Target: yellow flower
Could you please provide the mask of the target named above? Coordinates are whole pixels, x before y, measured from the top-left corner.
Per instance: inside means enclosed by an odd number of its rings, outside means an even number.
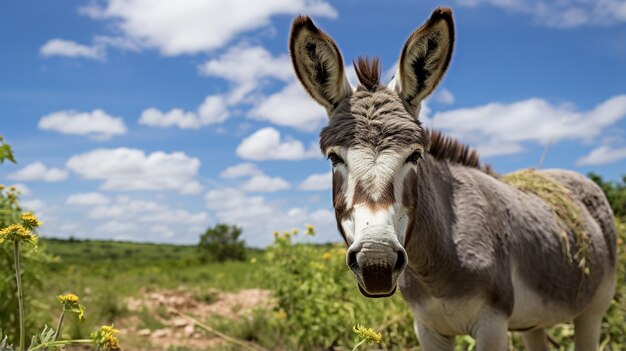
[[[291,237],[291,233],[289,232],[284,232],[284,237],[288,239]]]
[[[98,347],[105,351],[121,351],[122,349],[119,343],[117,336],[120,332],[114,328],[114,325],[108,326],[105,325],[100,327],[100,329],[90,335]]]
[[[79,297],[76,295],[72,293],[66,293],[68,294],[60,295],[57,297],[59,301],[60,302],[64,304],[78,304],[79,300]]]
[[[332,253],[327,251],[328,252],[326,252],[322,255],[322,259],[326,260],[330,260],[332,257]]]
[[[306,227],[305,234],[310,236],[314,236],[315,234],[315,229],[313,225],[307,224]]]
[[[17,224],[13,224],[0,230],[0,243],[6,240],[17,240],[27,242],[31,244],[36,247],[38,238],[28,229],[21,225]]]
[[[320,270],[322,271],[326,269],[326,266],[324,264],[317,262],[310,262],[310,267],[313,269]]]
[[[72,293],[68,293],[63,295],[59,295],[57,298],[63,305],[63,310],[73,312],[78,314],[78,317],[81,322],[84,321],[84,317],[85,307],[79,304],[79,297]]]
[[[281,234],[277,231],[274,231],[273,234],[275,238],[278,238],[280,235]]]
[[[357,325],[353,327],[353,332],[357,334],[357,336],[366,342],[375,343],[380,343],[382,339],[382,335],[380,333],[376,333],[372,328],[367,328],[361,325]]]
[[[280,309],[274,313],[274,315],[275,319],[279,320],[283,320],[286,319],[287,315],[287,314],[284,309],[280,308],[282,309]]]
[[[250,263],[253,264],[254,264],[258,261],[257,260],[256,258],[252,258],[251,260],[250,258]]]
[[[0,191],[5,189],[5,186],[1,184],[0,185]]]
[[[296,228],[295,227],[292,231],[293,236],[294,235],[297,235],[299,232],[300,231]]]
[[[42,223],[39,220],[33,213],[29,212],[26,212],[21,214],[21,218],[25,226],[28,227],[32,228],[41,226]]]
[[[9,189],[11,191],[15,191],[18,189],[14,186],[10,186]]]

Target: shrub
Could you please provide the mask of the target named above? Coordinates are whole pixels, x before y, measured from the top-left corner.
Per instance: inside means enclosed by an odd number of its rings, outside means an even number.
[[[354,342],[353,325],[362,324],[375,327],[373,329],[382,333],[382,340],[379,345],[385,348],[402,348],[416,344],[412,319],[409,311],[399,293],[388,299],[367,299],[358,292],[355,281],[345,263],[345,249],[343,245],[315,246],[296,242],[297,233],[293,233],[275,234],[275,241],[268,249],[263,264],[265,268],[261,274],[276,300],[276,306],[271,318],[271,323],[276,330],[275,334],[279,340],[273,340],[274,345],[283,345],[290,350],[330,349],[338,346],[352,349]]]
[[[214,260],[219,262],[223,262],[227,260],[245,260],[245,245],[244,241],[239,239],[242,232],[241,228],[234,225],[219,224],[214,227],[207,229],[205,233],[200,236],[199,249],[201,260],[205,262],[210,260]]]

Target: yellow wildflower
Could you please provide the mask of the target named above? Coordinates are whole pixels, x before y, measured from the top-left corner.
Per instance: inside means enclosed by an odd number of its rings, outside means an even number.
[[[79,297],[76,295],[72,293],[66,293],[68,294],[60,295],[57,297],[59,301],[65,305],[66,304],[78,304],[79,300]]]
[[[299,232],[300,231],[296,228],[293,228],[292,233],[294,236],[298,234]]]
[[[376,343],[380,343],[382,339],[382,335],[380,333],[376,333],[372,328],[367,328],[361,325],[357,325],[353,327],[353,332],[356,333],[359,338],[366,342]]]
[[[328,252],[326,252],[322,255],[322,259],[326,260],[330,260],[332,257],[332,253],[327,251]]]
[[[310,236],[314,236],[315,234],[315,229],[313,225],[309,224],[307,224],[306,227],[305,234]]]
[[[105,351],[121,351],[122,349],[119,343],[117,336],[120,332],[114,328],[114,325],[108,326],[105,325],[95,332],[91,334],[91,337],[94,341],[98,347]]]
[[[326,266],[324,264],[317,262],[313,261],[315,262],[310,262],[310,266],[311,268],[316,270],[320,270],[322,271],[326,269]]]
[[[284,231],[284,236],[287,240],[288,239],[291,237],[291,233],[286,231],[285,233]]]
[[[251,260],[250,258],[250,263],[254,264],[258,261],[257,260],[256,258],[252,258]]]
[[[25,227],[28,227],[33,228],[41,226],[42,223],[39,220],[33,213],[29,212],[26,212],[21,214],[21,218],[23,222]]]
[[[57,298],[63,305],[63,310],[73,312],[78,314],[78,317],[81,322],[84,321],[84,317],[85,307],[79,303],[79,297],[72,293],[68,293],[63,295],[59,295]]]
[[[0,184],[0,191],[5,189],[5,186],[2,184]]]
[[[15,191],[18,189],[14,186],[10,186],[9,189],[11,191]]]
[[[6,240],[17,240],[26,242],[30,243],[36,247],[37,245],[37,236],[33,234],[30,230],[21,225],[17,224],[13,224],[0,230],[0,243]]]
[[[273,234],[275,238],[278,238],[280,235],[281,234],[277,231],[274,231]]]
[[[274,318],[278,320],[282,320],[286,319],[287,315],[287,314],[284,309],[280,308],[282,309],[280,309],[274,313]]]

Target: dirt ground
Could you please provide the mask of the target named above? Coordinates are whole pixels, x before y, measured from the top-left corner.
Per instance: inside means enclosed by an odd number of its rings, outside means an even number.
[[[183,288],[174,290],[144,292],[142,298],[130,298],[125,302],[131,315],[116,322],[116,326],[120,331],[120,340],[127,345],[126,350],[171,350],[175,349],[186,350],[203,350],[220,349],[223,344],[228,342],[225,338],[197,326],[189,317],[203,323],[218,318],[224,318],[234,320],[251,317],[253,311],[261,306],[267,309],[271,309],[273,305],[269,290],[253,289],[247,289],[232,293],[213,290],[202,295],[209,296],[201,301],[196,295]],[[160,327],[148,328],[138,327],[145,323],[145,319],[152,319],[155,325]]]

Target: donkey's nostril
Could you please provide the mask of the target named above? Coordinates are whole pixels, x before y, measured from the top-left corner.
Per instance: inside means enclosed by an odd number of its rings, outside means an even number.
[[[355,251],[351,251],[348,255],[348,260],[347,262],[350,269],[355,269],[358,267],[357,258],[357,254]]]
[[[394,271],[401,271],[404,267],[406,263],[406,259],[405,255],[407,255],[402,251],[397,251],[397,256],[396,263],[394,269]]]

